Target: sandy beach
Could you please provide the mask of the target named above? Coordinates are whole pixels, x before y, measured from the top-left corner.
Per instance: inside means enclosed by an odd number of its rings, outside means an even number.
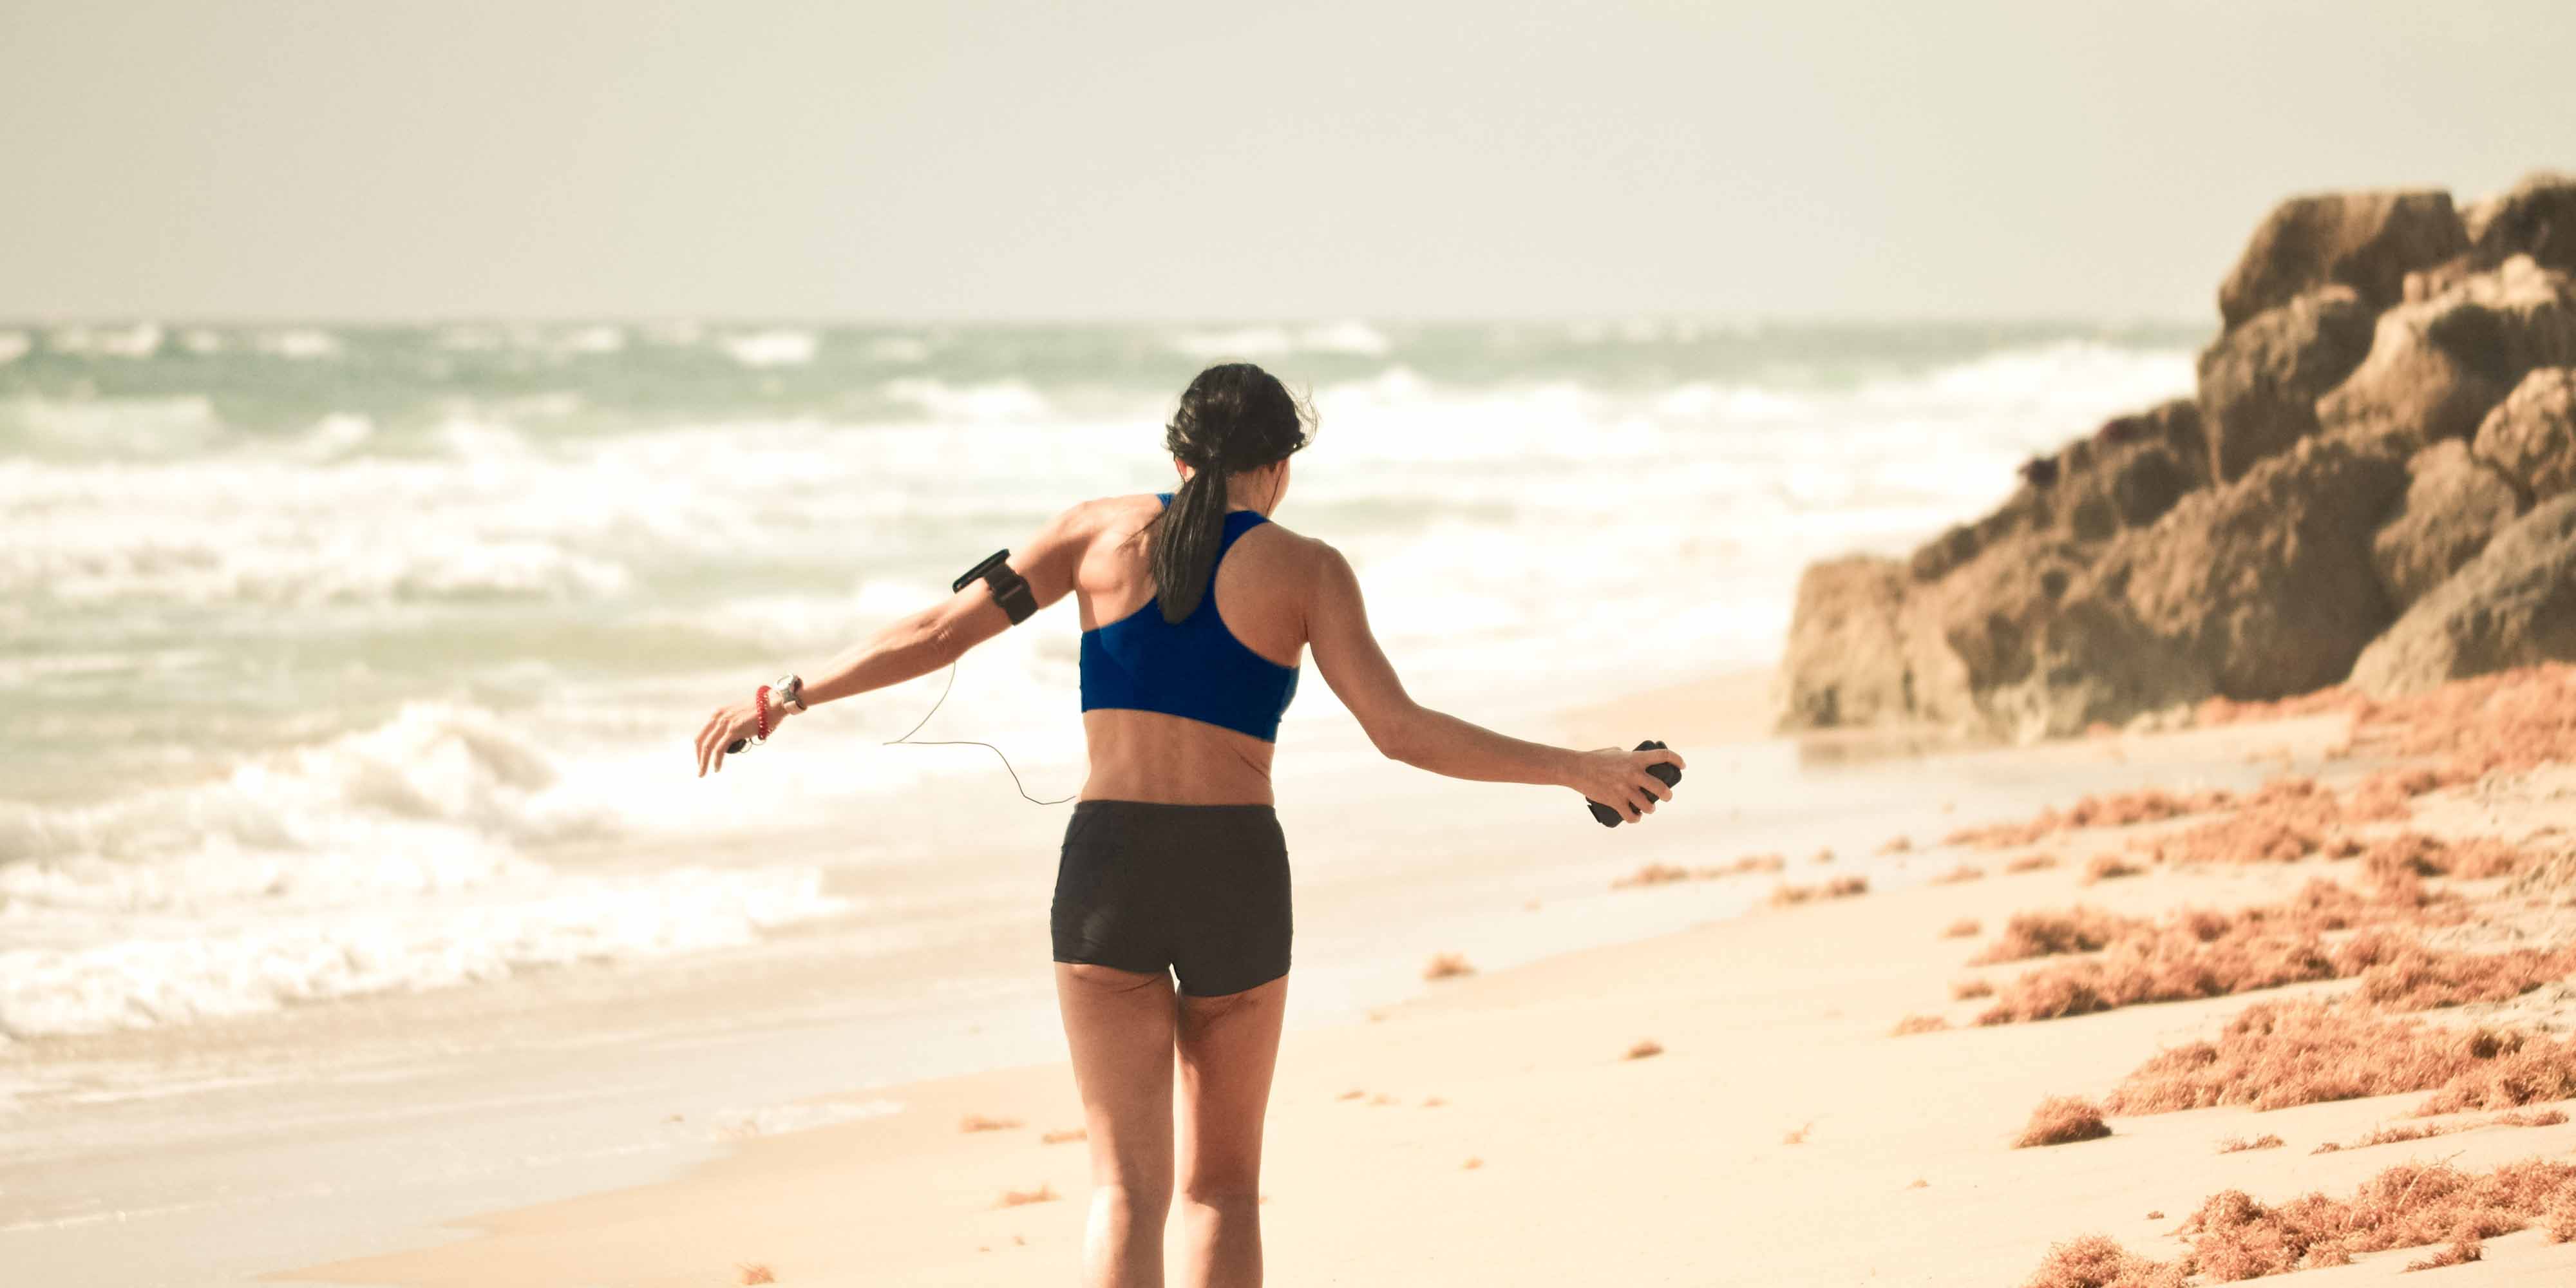
[[[1943,800],[1917,805],[1907,853],[1789,854],[1784,870],[1630,886],[1610,893],[1639,905],[1735,884],[1763,892],[1866,872],[1866,894],[1764,906],[1669,933],[1443,978],[1358,1020],[1291,1028],[1273,1096],[1265,1170],[1267,1271],[1275,1283],[2003,1284],[2028,1282],[2055,1244],[2093,1234],[2162,1260],[2192,1246],[2178,1227],[2212,1195],[2235,1188],[2266,1202],[2349,1191],[2396,1163],[2439,1159],[2466,1171],[2576,1150],[2576,1125],[2502,1126],[2312,1156],[2407,1115],[2421,1095],[2372,1096],[2258,1112],[2239,1106],[2110,1117],[2107,1137],[2043,1149],[2011,1147],[2041,1100],[2101,1097],[2159,1049],[2212,1035],[2254,1001],[2339,996],[2348,978],[2027,1023],[1976,1025],[1983,1002],[1952,1000],[1953,980],[2005,981],[2029,964],[1969,965],[2013,913],[2085,905],[2132,917],[2275,904],[2316,876],[2356,884],[2357,864],[2314,856],[2291,862],[2140,861],[2138,876],[2088,883],[2089,861],[2207,821],[2199,816],[2065,831],[2006,850],[1936,839],[1966,826],[2020,821],[2073,798],[2021,785],[1975,812]],[[901,1108],[854,1121],[749,1139],[667,1181],[476,1216],[400,1250],[280,1271],[277,1281],[409,1285],[722,1284],[770,1274],[781,1284],[1061,1283],[1076,1263],[1089,1173],[1082,1143],[1047,1137],[1081,1125],[1069,1069],[1054,1060],[818,1098]],[[2385,730],[2355,743],[2355,716],[2331,711],[1910,761],[1913,777],[1959,783],[2068,780],[2077,766],[2114,767],[2133,785],[2178,790],[2296,775],[2343,792],[2403,759]],[[2497,772],[2414,798],[2408,827],[2445,837],[2496,836],[2539,855],[2576,828],[2576,779],[2561,765]],[[1664,860],[1723,865],[1739,858],[1721,755],[1706,754],[1652,829]],[[2456,1283],[2542,1285],[2576,1278],[2576,1249],[2532,1228],[2487,1239],[2482,1261],[2449,1272]],[[2434,881],[2469,900],[2473,924],[2540,942],[2565,934],[2553,894],[2501,894],[2507,879]],[[2560,984],[2513,1001],[2515,1022],[2562,1030],[2576,1017]],[[2390,1251],[2318,1275],[2315,1283],[2372,1283],[2401,1272],[2412,1254]],[[1716,684],[1652,699],[1668,712],[1738,710]],[[2287,1147],[2222,1154],[2222,1142],[2264,1132]],[[1900,1021],[1938,1015],[1951,1027],[1897,1036]],[[1605,854],[1596,864],[1604,886],[1637,865]],[[2024,852],[2051,854],[2055,866],[2007,874]],[[2379,821],[2349,829],[2361,841],[2402,829]],[[1725,730],[1705,722],[1687,732],[1701,746]],[[1965,863],[1982,876],[1933,882]],[[2493,1006],[2437,1013],[2458,1023]],[[1459,947],[1424,940],[1419,958]]]

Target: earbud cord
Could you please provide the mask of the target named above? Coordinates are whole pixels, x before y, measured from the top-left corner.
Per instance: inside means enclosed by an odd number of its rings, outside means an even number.
[[[940,697],[913,728],[904,735],[883,745],[937,746],[942,745],[973,745],[984,746],[996,752],[1023,798],[1039,805],[1052,805],[1074,800],[1074,795],[1050,801],[1040,801],[1028,794],[1001,749],[989,743],[972,740],[941,740],[910,742],[911,735],[924,726],[943,702],[953,686],[958,664],[953,661],[947,683]]]

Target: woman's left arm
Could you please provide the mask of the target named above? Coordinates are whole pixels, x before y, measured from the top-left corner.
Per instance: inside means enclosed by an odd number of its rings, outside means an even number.
[[[820,673],[806,677],[800,689],[807,708],[924,675],[958,659],[963,653],[1010,626],[1009,616],[980,580],[940,602],[901,619],[834,657]],[[1059,513],[1007,562],[1028,583],[1032,597],[1041,610],[1069,594],[1083,556],[1097,530],[1098,502],[1084,502]],[[715,710],[697,737],[698,774],[720,769],[727,744],[757,732],[756,694]],[[774,700],[767,709],[772,734],[790,713]]]

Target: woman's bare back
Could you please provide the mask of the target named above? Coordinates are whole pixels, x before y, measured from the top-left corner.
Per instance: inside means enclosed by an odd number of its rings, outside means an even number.
[[[1222,726],[1156,712],[1104,707],[1083,713],[1090,763],[1082,798],[1194,803],[1274,803],[1269,776],[1275,744]],[[1234,542],[1218,563],[1212,592],[1215,610],[1226,629],[1257,656],[1289,668],[1304,660],[1317,544],[1271,521],[1259,524]],[[1164,509],[1155,495],[1108,497],[1086,505],[1096,525],[1073,577],[1082,630],[1088,631],[1144,610],[1156,596],[1143,530]]]

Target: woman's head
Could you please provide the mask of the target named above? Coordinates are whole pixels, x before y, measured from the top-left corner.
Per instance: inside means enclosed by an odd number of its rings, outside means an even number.
[[[1291,395],[1277,378],[1251,363],[1227,363],[1206,368],[1188,385],[1166,430],[1165,446],[1185,473],[1170,505],[1149,529],[1150,563],[1166,621],[1178,622],[1196,608],[1216,558],[1233,479],[1267,473],[1261,503],[1266,513],[1284,492],[1287,458],[1311,442],[1312,410]]]

